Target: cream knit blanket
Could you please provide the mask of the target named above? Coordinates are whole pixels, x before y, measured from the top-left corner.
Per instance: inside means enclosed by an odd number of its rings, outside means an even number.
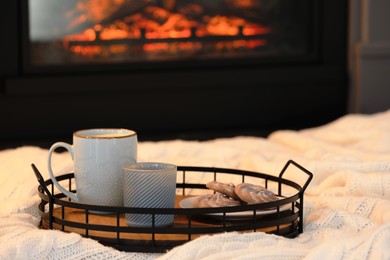
[[[211,166],[251,170],[277,175],[287,160],[292,159],[314,173],[314,177],[305,194],[304,223],[304,232],[294,240],[259,232],[255,233],[240,234],[235,232],[201,237],[163,254],[126,253],[103,246],[91,239],[83,238],[77,234],[38,229],[39,216],[36,209],[39,199],[37,195],[37,182],[30,166],[33,162],[47,179],[47,150],[34,147],[24,147],[0,151],[0,259],[81,259],[85,258],[112,259],[232,259],[390,259],[390,110],[385,112],[372,115],[349,115],[321,127],[299,131],[277,131],[267,138],[249,137],[237,137],[201,142],[180,140],[156,142],[139,142],[139,161],[160,161],[183,165]],[[54,172],[61,174],[73,171],[69,154],[63,153],[53,156]],[[289,177],[297,182],[303,182],[305,176],[294,176]]]

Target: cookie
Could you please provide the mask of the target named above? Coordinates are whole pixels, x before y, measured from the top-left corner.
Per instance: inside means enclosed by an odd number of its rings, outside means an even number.
[[[194,201],[193,207],[196,208],[203,208],[218,207],[222,207],[239,206],[240,202],[238,200],[232,199],[223,194],[217,193],[215,194],[201,195],[196,197]]]
[[[235,192],[235,187],[233,183],[228,183],[228,184],[215,181],[211,181],[206,184],[206,187],[222,194],[224,194],[227,196],[231,198],[238,199],[238,197]]]
[[[278,198],[274,193],[261,186],[247,183],[242,183],[235,186],[235,194],[243,201],[249,204],[255,204],[273,201],[277,200]]]

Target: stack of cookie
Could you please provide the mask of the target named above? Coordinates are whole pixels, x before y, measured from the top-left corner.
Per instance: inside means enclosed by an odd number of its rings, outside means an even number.
[[[274,193],[261,186],[248,183],[242,183],[235,186],[234,184],[230,183],[223,183],[215,181],[211,181],[206,184],[206,187],[210,189],[215,191],[217,193],[198,196],[195,198],[193,206],[197,208],[222,207],[237,206],[244,204],[255,204],[273,201],[277,200],[278,198]]]

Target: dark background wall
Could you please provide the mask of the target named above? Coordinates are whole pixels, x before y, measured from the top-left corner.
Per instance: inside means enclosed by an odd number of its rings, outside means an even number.
[[[125,69],[103,72],[45,73],[31,74],[27,73],[23,64],[25,57],[23,42],[25,30],[21,17],[23,1],[6,0],[0,3],[2,23],[1,49],[2,55],[0,75],[0,116],[1,120],[0,139],[3,147],[30,144],[46,146],[56,140],[70,140],[73,131],[84,128],[101,127],[121,127],[135,129],[139,134],[140,140],[185,139],[208,139],[225,136],[244,135],[255,135],[264,136],[277,129],[286,128],[297,129],[319,125],[330,121],[346,113],[348,89],[347,70],[347,23],[348,6],[346,1],[313,1],[318,5],[317,22],[314,30],[316,45],[315,58],[305,62],[294,62],[282,64],[225,64],[213,67],[207,66],[202,67],[178,66],[169,68],[145,69]]]

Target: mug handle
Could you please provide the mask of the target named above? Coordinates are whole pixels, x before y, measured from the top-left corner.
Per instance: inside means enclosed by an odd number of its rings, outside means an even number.
[[[48,170],[50,177],[52,181],[59,190],[73,201],[79,202],[79,197],[78,199],[77,193],[74,193],[67,190],[57,181],[53,173],[52,169],[51,160],[52,154],[57,148],[62,147],[66,149],[70,152],[73,161],[74,159],[74,151],[72,145],[69,144],[64,142],[58,142],[53,144],[49,150],[48,157]]]

